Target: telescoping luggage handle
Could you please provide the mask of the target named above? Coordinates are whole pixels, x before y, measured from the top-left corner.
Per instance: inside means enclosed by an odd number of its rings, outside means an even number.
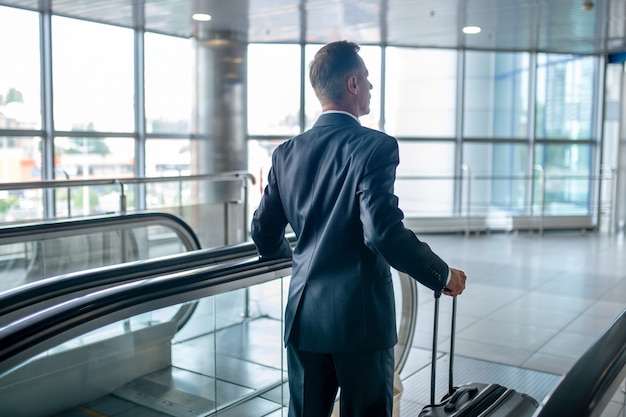
[[[438,339],[439,315],[439,301],[443,291],[435,291],[434,295],[435,301],[435,307],[433,325],[433,340],[432,351],[431,374],[430,404],[435,406],[436,374],[437,351]],[[454,296],[452,302],[452,317],[451,324],[450,347],[449,361],[448,384],[448,392],[447,396],[451,396],[454,392],[453,377],[454,352],[455,346],[456,315],[457,303],[456,296]]]

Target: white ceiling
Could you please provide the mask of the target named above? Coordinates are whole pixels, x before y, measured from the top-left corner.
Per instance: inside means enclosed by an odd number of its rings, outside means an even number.
[[[150,31],[188,37],[194,34],[198,23],[193,23],[190,17],[193,11],[206,11],[214,17],[211,21],[203,24],[208,30],[239,32],[250,42],[292,42],[323,43],[340,39],[347,39],[363,44],[381,44],[428,47],[524,51],[538,51],[583,54],[603,54],[626,51],[626,0],[481,0],[0,0],[1,4],[36,10],[48,6],[52,13],[130,27],[142,27]],[[482,32],[476,35],[463,35],[461,29],[465,24],[482,26]],[[583,10],[583,1],[594,4],[591,10]]]

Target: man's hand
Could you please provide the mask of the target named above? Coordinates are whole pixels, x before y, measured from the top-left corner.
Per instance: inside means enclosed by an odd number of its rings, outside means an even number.
[[[450,279],[446,287],[442,293],[449,296],[455,296],[461,294],[465,288],[466,276],[464,272],[458,269],[450,268]]]

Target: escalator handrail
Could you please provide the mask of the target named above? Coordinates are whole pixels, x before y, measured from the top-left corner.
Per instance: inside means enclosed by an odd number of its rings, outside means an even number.
[[[535,417],[585,417],[600,416],[626,376],[626,308],[584,354],[580,358],[562,379],[553,391],[547,398],[544,405],[535,413]]]
[[[48,222],[42,222],[13,225],[9,227],[0,227],[0,244],[19,243],[33,241],[35,236],[39,239],[46,239],[64,237],[75,235],[85,235],[88,228],[95,231],[99,229],[108,230],[115,226],[128,226],[155,225],[168,226],[180,237],[187,250],[201,249],[200,241],[191,227],[179,217],[168,213],[158,212],[138,212],[136,213],[94,216],[82,218],[58,219]]]
[[[10,370],[19,363],[44,351],[57,343],[66,341],[77,335],[131,316],[176,304],[188,302],[204,297],[243,288],[291,274],[291,259],[261,260],[256,256],[245,260],[236,260],[221,264],[195,268],[134,281],[107,288],[69,300],[29,315],[0,328],[0,375]]]
[[[91,288],[116,285],[148,277],[214,264],[221,262],[251,257],[257,254],[256,246],[251,242],[245,242],[211,249],[202,249],[156,258],[128,262],[126,263],[95,268],[85,271],[77,271],[32,282],[0,293],[0,316],[11,313],[34,304],[43,302]],[[295,235],[286,236],[294,244]]]

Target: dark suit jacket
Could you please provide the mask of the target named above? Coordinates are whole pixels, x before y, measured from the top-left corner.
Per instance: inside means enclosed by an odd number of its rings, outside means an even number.
[[[312,129],[280,145],[272,155],[272,164],[264,194],[252,220],[251,235],[262,257],[277,258],[291,256],[291,250],[283,235],[288,222],[298,238],[293,254],[293,268],[285,316],[285,343],[294,343],[300,350],[331,353],[388,349],[397,343],[395,306],[390,266],[407,273],[431,289],[442,290],[448,274],[448,266],[409,230],[402,224],[403,216],[393,192],[396,168],[399,162],[397,140],[381,132],[363,127],[350,115],[338,113],[328,113],[321,116]]]

